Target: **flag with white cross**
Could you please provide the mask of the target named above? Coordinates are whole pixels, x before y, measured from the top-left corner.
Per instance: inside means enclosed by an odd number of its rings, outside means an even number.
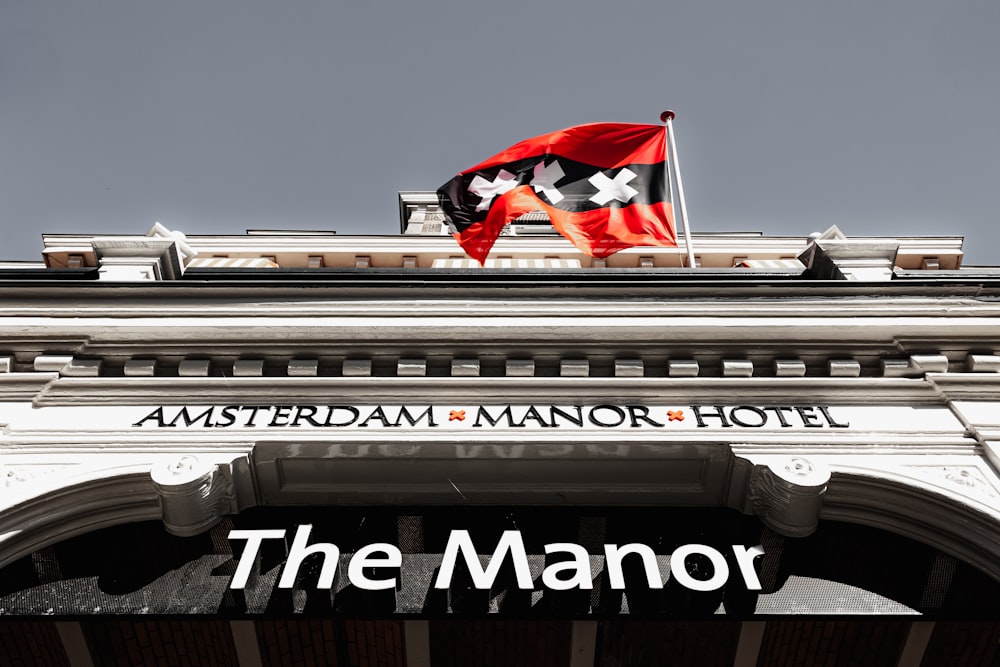
[[[523,141],[461,173],[437,190],[443,213],[460,245],[472,257],[483,263],[505,224],[526,213],[539,210],[546,211],[555,229],[585,254],[602,258],[627,247],[656,245],[673,247],[677,245],[669,190],[666,178],[665,127],[654,125],[601,123],[573,127]]]

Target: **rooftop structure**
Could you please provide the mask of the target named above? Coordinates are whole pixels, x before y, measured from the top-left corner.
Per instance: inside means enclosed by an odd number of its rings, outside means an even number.
[[[209,268],[300,269],[306,268],[411,269],[480,268],[468,259],[450,236],[432,193],[400,193],[401,236],[337,236],[334,232],[251,230],[244,236],[183,236],[156,225],[146,236],[112,237],[93,235],[43,235],[44,268],[100,268],[105,280],[134,280],[145,267],[168,262],[146,278],[177,279],[184,270]],[[889,238],[869,237],[848,239],[834,227],[824,233],[805,234],[800,237],[767,237],[757,233],[696,233],[693,237],[698,269],[753,269],[809,278],[888,279],[894,271],[955,271],[962,267],[962,238],[958,236]],[[685,267],[683,248],[650,247],[629,249],[600,260],[583,254],[554,231],[543,213],[526,215],[507,226],[484,268],[557,269],[673,269]],[[5,264],[9,268],[41,268],[33,263]],[[826,258],[837,260],[839,272],[831,268]],[[166,254],[174,240],[174,254]],[[819,259],[814,254],[818,246],[821,250]],[[129,256],[137,261],[127,264]]]

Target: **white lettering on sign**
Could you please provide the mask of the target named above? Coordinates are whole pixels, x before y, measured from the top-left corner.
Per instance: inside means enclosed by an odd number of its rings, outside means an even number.
[[[476,589],[487,590],[493,588],[504,563],[509,559],[514,571],[517,587],[526,591],[534,588],[528,556],[520,531],[508,530],[503,532],[492,554],[485,558],[485,566],[467,530],[451,530],[434,584],[437,589],[450,589],[460,557]],[[679,545],[670,556],[670,576],[687,589],[698,591],[712,591],[723,587],[730,578],[730,568],[725,555],[714,547],[703,544]],[[331,589],[334,585],[341,552],[335,544],[319,542],[308,544],[312,525],[299,525],[279,578],[278,588],[291,588],[295,586],[303,560],[316,554],[322,557],[317,589]],[[553,590],[592,589],[593,575],[589,553],[584,546],[572,543],[550,543],[543,546],[545,554],[568,553],[572,559],[548,564],[541,573],[542,586]],[[361,547],[349,559],[347,570],[349,583],[363,590],[383,590],[398,587],[398,577],[374,579],[364,572],[367,567],[398,571],[402,563],[402,555],[398,547],[387,543],[376,543]],[[646,544],[630,543],[625,545],[605,544],[603,548],[610,587],[615,590],[626,589],[623,559],[636,555],[642,562],[647,588],[660,590],[665,584],[653,548]],[[231,589],[245,589],[264,541],[285,539],[286,530],[230,530],[228,540],[246,540],[230,585]],[[765,554],[762,546],[731,545],[731,551],[747,590],[761,590],[762,586],[754,566],[755,559]],[[694,577],[688,566],[689,559],[700,555],[712,565],[707,578]]]

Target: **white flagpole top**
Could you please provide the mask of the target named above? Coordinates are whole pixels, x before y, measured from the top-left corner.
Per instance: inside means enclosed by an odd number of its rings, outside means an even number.
[[[675,112],[671,110],[666,110],[661,113],[660,118],[661,122],[665,123],[669,120],[673,120],[676,116]]]

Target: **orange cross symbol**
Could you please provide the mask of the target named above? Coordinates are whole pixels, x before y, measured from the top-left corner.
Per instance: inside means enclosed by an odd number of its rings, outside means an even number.
[[[684,418],[683,410],[678,410],[674,411],[669,409],[667,412],[669,422],[670,421],[684,421],[685,417]]]
[[[466,417],[466,412],[463,410],[451,410],[449,416],[449,421],[453,421],[457,420],[460,421],[464,421]]]

